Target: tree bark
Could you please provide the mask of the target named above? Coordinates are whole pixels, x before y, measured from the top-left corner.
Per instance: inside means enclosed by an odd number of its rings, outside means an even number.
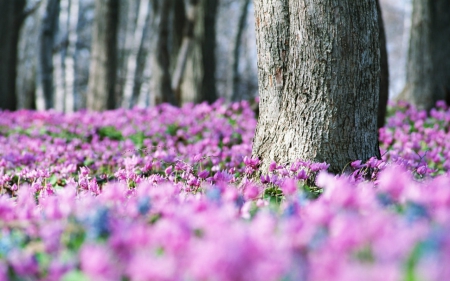
[[[438,100],[445,100],[450,101],[450,17],[448,16],[450,12],[450,1],[442,0],[413,0],[412,22],[406,72],[406,86],[400,98],[408,101],[420,109],[431,109]]]
[[[18,50],[19,36],[22,24],[25,18],[25,11],[26,0],[15,0],[13,1],[1,1],[0,4],[0,82],[0,108],[3,109],[13,110],[17,109],[16,84],[17,65],[18,57]]]
[[[170,61],[169,44],[169,23],[171,7],[171,0],[164,0],[160,1],[154,1],[153,15],[158,17],[156,25],[156,30],[155,43],[151,57],[152,63],[152,76],[150,86],[153,94],[154,104],[159,104],[163,102],[167,102],[173,104],[177,104],[174,94],[171,87]]]
[[[139,4],[139,11],[137,17],[135,29],[132,33],[133,36],[130,39],[132,43],[126,66],[125,85],[124,89],[123,96],[122,106],[126,108],[130,108],[136,103],[139,87],[136,83],[140,83],[140,81],[137,81],[137,76],[142,74],[142,68],[139,59],[142,59],[143,45],[149,21],[149,5],[148,1],[141,0]]]
[[[67,52],[65,58],[65,96],[65,112],[70,113],[75,110],[75,102],[76,82],[76,65],[75,67],[76,46],[78,39],[77,29],[79,17],[79,0],[71,0],[70,3],[68,17],[68,33]]]
[[[90,69],[90,75],[88,85],[87,108],[91,110],[103,110],[115,108],[117,104],[115,92],[117,64],[117,38],[119,7],[119,0],[95,0],[95,6],[96,14],[94,24],[92,40],[92,49]]]
[[[216,47],[216,25],[218,5],[218,0],[203,0],[204,10],[204,35],[201,42],[202,50],[202,63],[204,71],[202,82],[201,95],[201,101],[206,101],[210,103],[214,102],[217,98],[216,81],[216,57],[215,53]]]
[[[201,60],[201,44],[198,36],[204,33],[203,25],[199,24],[199,19],[203,19],[203,8],[200,4],[201,0],[189,0],[186,10],[186,20],[183,35],[182,43],[176,58],[176,65],[172,77],[171,86],[179,103],[182,104],[189,102],[196,102],[200,93],[201,82],[201,78],[203,75],[203,70]]]
[[[380,44],[380,88],[379,98],[378,115],[377,124],[378,128],[384,127],[386,116],[386,112],[389,95],[389,69],[388,58],[386,37],[383,18],[382,17],[382,11],[378,0],[376,2],[377,6],[378,18],[379,36]]]
[[[241,15],[240,14],[236,35],[233,44],[233,50],[231,76],[231,80],[230,78],[231,85],[229,89],[230,94],[228,94],[232,101],[237,101],[239,96],[238,88],[240,81],[239,70],[239,66],[240,52],[242,43],[241,41],[242,37],[245,27],[247,19],[248,9],[249,3],[250,5],[250,0],[242,0]]]
[[[16,83],[16,88],[18,109],[36,109],[36,97],[37,75],[37,70],[39,62],[39,48],[36,48],[36,42],[39,42],[40,36],[42,14],[45,9],[44,5],[40,6],[42,2],[38,2],[37,6],[33,9],[33,13],[28,16],[23,25],[19,39],[17,72]]]
[[[371,157],[380,155],[377,138],[377,119],[380,85],[380,50],[376,0],[347,1],[327,0],[306,1],[270,0],[255,0],[255,9],[257,41],[260,108],[260,113],[253,145],[253,156],[259,157],[261,161],[260,172],[266,173],[271,162],[289,164],[299,159],[317,162],[326,162],[330,164],[329,171],[335,173],[341,173],[350,162],[359,159],[364,161]]]

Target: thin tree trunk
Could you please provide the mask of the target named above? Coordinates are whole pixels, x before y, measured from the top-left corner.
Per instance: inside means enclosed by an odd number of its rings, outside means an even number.
[[[16,84],[16,79],[17,69],[19,36],[22,24],[25,18],[24,10],[26,4],[26,0],[11,0],[9,1],[1,1],[0,4],[0,80],[0,108],[3,109],[13,110],[17,109]]]
[[[90,74],[88,87],[87,106],[89,110],[103,110],[116,108],[115,92],[117,64],[117,34],[118,26],[119,0],[96,0],[95,5],[96,13],[93,31],[92,53],[91,57]]]
[[[255,8],[259,77],[260,113],[253,145],[253,155],[261,159],[260,171],[266,174],[271,161],[289,164],[299,159],[330,163],[329,171],[340,174],[351,161],[359,159],[364,161],[373,156],[380,156],[377,140],[377,117],[379,98],[380,70],[379,37],[376,0],[346,1],[327,0],[305,1],[255,0]]]
[[[217,98],[216,81],[216,57],[215,53],[216,47],[216,24],[218,5],[218,0],[203,0],[204,10],[204,34],[202,40],[202,55],[203,75],[201,91],[201,100],[197,100],[197,102],[206,101],[210,103],[214,102]]]
[[[159,1],[155,1],[153,12],[153,15],[158,17],[156,29],[155,48],[154,46],[151,59],[152,61],[152,67],[151,90],[154,100],[153,104],[159,104],[163,102],[167,102],[173,104],[177,104],[174,94],[171,87],[170,63],[169,48],[169,17],[171,8],[172,0],[163,0]]]
[[[45,105],[44,109],[49,109],[54,107],[53,72],[53,51],[55,44],[55,39],[58,27],[58,22],[60,7],[60,0],[48,0],[44,17],[42,23],[40,46],[40,50],[38,73],[37,96],[44,98]]]
[[[450,2],[445,0],[413,0],[412,22],[407,65],[406,72],[406,86],[400,98],[405,99],[421,109],[431,109],[438,100],[445,100],[450,98],[450,17],[448,16],[450,12]]]
[[[248,7],[250,3],[250,0],[242,0],[241,15],[240,14],[236,35],[233,44],[234,45],[233,50],[231,74],[231,78],[230,80],[231,84],[229,88],[229,93],[228,95],[231,99],[231,101],[236,101],[239,96],[238,88],[240,80],[239,69],[240,52],[242,44],[241,40],[246,24],[248,11]]]
[[[204,74],[195,75],[198,70],[199,72],[200,64],[199,60],[195,62],[189,61],[190,65],[189,73],[188,71],[184,80],[183,90],[180,88],[183,81],[183,77],[185,74],[186,66],[188,62],[188,59],[195,60],[198,56],[199,46],[193,46],[194,42],[196,20],[202,17],[201,11],[198,11],[200,0],[190,0],[186,10],[186,20],[184,33],[181,47],[177,57],[177,63],[172,78],[171,87],[175,94],[178,101],[182,103],[194,101],[199,82],[196,78]],[[197,67],[194,69],[192,63]],[[183,94],[180,94],[182,90]],[[198,48],[193,49],[194,47]]]
[[[142,37],[140,41],[139,50],[137,54],[137,63],[135,72],[134,79],[133,93],[131,101],[132,105],[136,105],[139,101],[139,98],[141,94],[141,89],[144,89],[144,93],[148,93],[148,85],[147,81],[149,76],[149,72],[145,73],[146,70],[149,71],[149,68],[146,66],[149,64],[149,60],[147,60],[148,55],[148,51],[150,47],[150,26],[153,26],[152,17],[151,19],[150,3],[147,3],[148,6],[144,26],[142,33]]]
[[[122,106],[126,108],[131,108],[136,101],[132,99],[137,95],[134,94],[135,84],[139,61],[139,55],[142,51],[143,41],[145,37],[146,26],[148,22],[149,8],[149,4],[147,0],[141,0],[139,6],[139,10],[136,24],[134,32],[132,38],[130,38],[132,45],[130,51],[130,55],[128,56],[126,69],[125,73],[126,73],[125,87],[124,88]]]
[[[69,18],[70,0],[60,0],[59,27],[59,41],[56,49],[53,55],[54,71],[53,75],[54,83],[54,94],[55,98],[54,109],[60,112],[64,112],[65,108],[66,90],[66,64],[65,64],[67,55],[68,39]]]
[[[16,89],[18,101],[18,109],[36,109],[36,97],[37,75],[37,70],[39,62],[39,48],[36,48],[36,42],[39,42],[41,26],[41,17],[45,8],[43,4],[30,16],[25,21],[20,34],[19,39],[18,59],[16,83]]]
[[[172,81],[172,88],[175,89],[181,104],[192,102],[197,103],[203,101],[213,102],[217,97],[215,85],[215,70],[216,66],[215,59],[215,48],[216,42],[215,27],[217,8],[217,0],[190,0],[187,11],[187,22],[182,45],[178,59],[178,63]],[[173,82],[177,80],[180,84],[176,88],[177,84]],[[195,13],[195,17],[191,16]]]
[[[379,100],[377,125],[379,129],[384,126],[385,122],[386,115],[386,111],[389,95],[389,68],[388,61],[387,46],[386,37],[382,15],[381,6],[380,8],[379,0],[376,1],[377,6],[378,18],[379,33],[380,41],[380,76],[380,87]]]
[[[76,45],[78,40],[77,27],[78,23],[79,5],[79,0],[71,0],[70,3],[68,18],[68,32],[67,53],[65,59],[65,84],[66,88],[65,91],[66,95],[65,102],[65,112],[70,113],[74,111],[75,107],[75,94],[76,70],[75,65]]]

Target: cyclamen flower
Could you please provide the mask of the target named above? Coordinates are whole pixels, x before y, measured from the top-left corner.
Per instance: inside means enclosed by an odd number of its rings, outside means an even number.
[[[278,168],[277,164],[274,160],[269,166],[269,172],[272,172]]]
[[[294,179],[288,178],[287,180],[286,178],[281,186],[281,189],[285,195],[293,195],[297,190],[297,183]]]
[[[209,175],[209,171],[208,170],[204,170],[202,172],[201,170],[198,174],[198,177],[202,179],[206,179]]]
[[[172,166],[167,167],[164,171],[164,173],[167,175],[165,176],[170,176],[172,173],[172,168],[173,170]]]

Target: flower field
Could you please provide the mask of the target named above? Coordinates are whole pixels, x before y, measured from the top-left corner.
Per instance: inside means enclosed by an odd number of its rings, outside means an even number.
[[[258,159],[251,158],[251,143],[256,123],[254,113],[246,101],[227,105],[219,101],[213,104],[187,105],[181,108],[164,105],[147,109],[117,110],[100,113],[82,112],[65,115],[55,112],[0,112],[0,280],[194,280],[230,281],[249,280],[286,281],[290,280],[395,281],[450,281],[450,132],[450,111],[444,103],[439,103],[428,115],[402,103],[391,106],[386,126],[379,130],[383,159],[348,163],[354,173],[335,177],[326,172],[327,164],[298,161],[289,166],[273,162],[266,176],[256,177]]]

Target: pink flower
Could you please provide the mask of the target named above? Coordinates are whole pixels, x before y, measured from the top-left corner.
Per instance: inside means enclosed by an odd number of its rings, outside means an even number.
[[[99,280],[103,281],[110,280],[119,280],[119,276],[118,272],[119,266],[113,261],[113,257],[111,252],[106,246],[99,244],[87,244],[82,247],[80,251],[81,270],[94,280]]]
[[[297,181],[293,179],[289,178],[285,180],[281,186],[281,190],[282,190],[284,195],[288,196],[289,195],[295,194],[295,193],[297,190]]]

